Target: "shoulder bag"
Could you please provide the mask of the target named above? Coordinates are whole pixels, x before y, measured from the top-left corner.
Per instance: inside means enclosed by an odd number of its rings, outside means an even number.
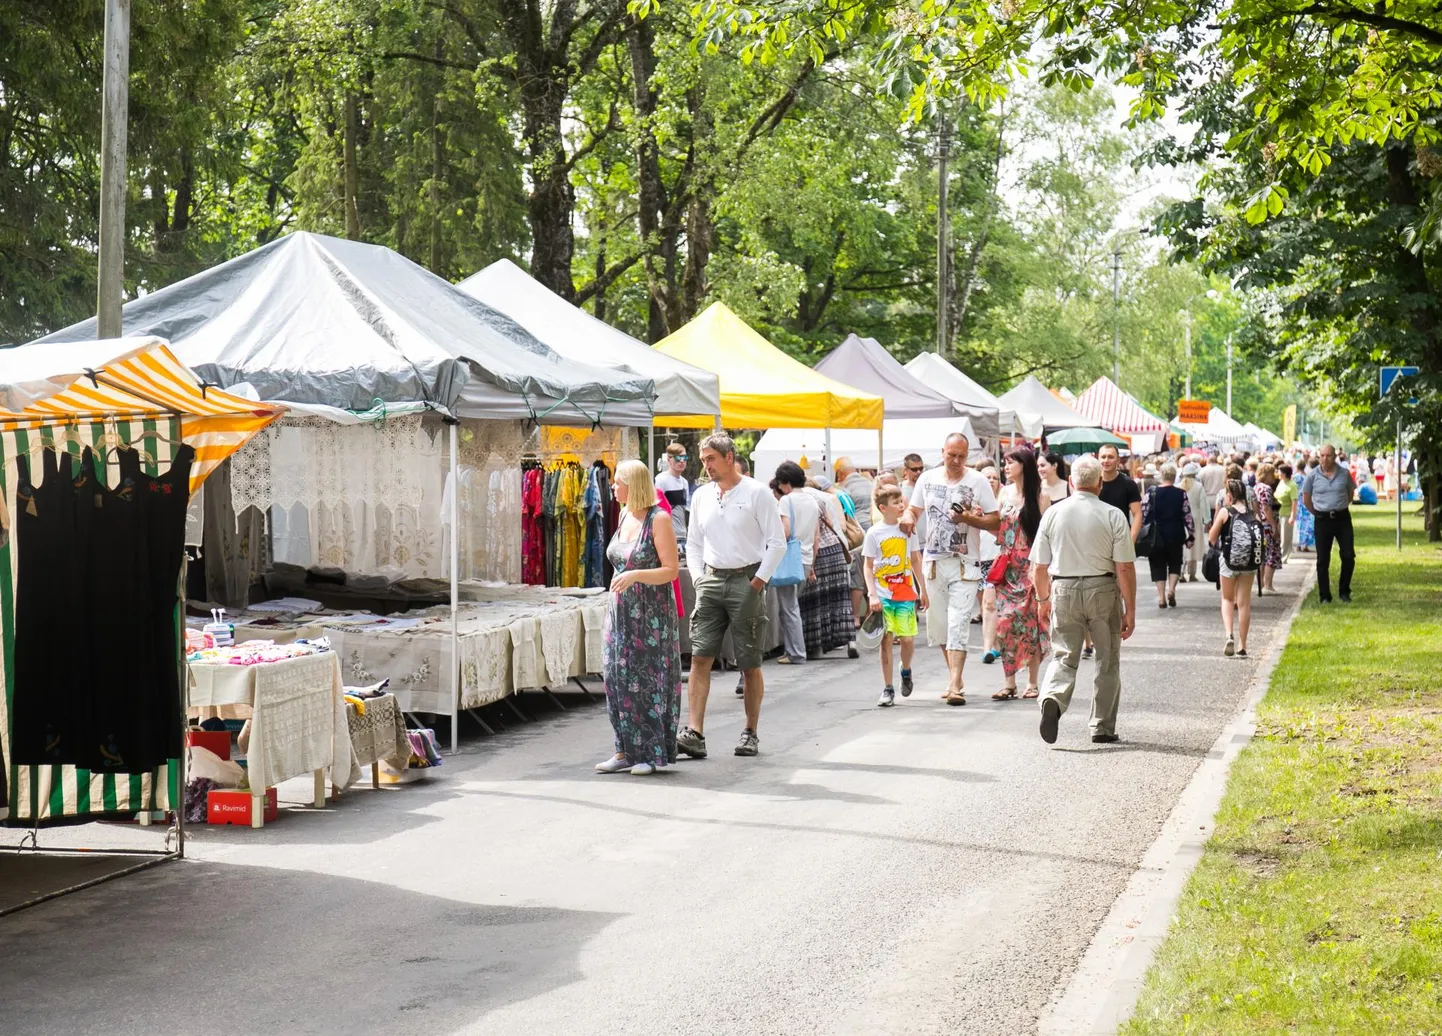
[[[1160,531],[1155,521],[1145,521],[1142,525],[1135,546],[1135,553],[1140,557],[1147,557],[1160,550],[1163,545],[1161,539]],[[1148,490],[1145,509],[1149,512],[1153,510],[1155,487]]]
[[[795,534],[794,503],[788,502],[790,522],[790,526],[786,544],[786,551],[781,562],[769,581],[769,585],[777,587],[797,586],[806,580],[800,540]]]
[[[844,536],[838,535],[838,539],[843,550],[847,565],[852,564],[852,556],[848,541],[848,537]],[[826,513],[827,508],[823,505],[820,510],[820,521],[836,536],[836,530],[832,525]]]

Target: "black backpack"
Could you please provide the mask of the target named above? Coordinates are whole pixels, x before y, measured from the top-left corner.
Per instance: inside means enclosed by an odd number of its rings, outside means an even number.
[[[1222,556],[1228,568],[1234,572],[1256,571],[1261,567],[1263,558],[1263,542],[1262,527],[1254,514],[1249,510],[1241,513],[1234,512],[1224,528],[1222,538]]]

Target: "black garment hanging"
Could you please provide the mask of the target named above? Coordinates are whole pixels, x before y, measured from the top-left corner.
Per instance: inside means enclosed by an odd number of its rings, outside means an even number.
[[[176,610],[189,498],[189,474],[194,457],[193,447],[184,444],[179,447],[168,471],[161,475],[142,477],[140,493],[146,530],[151,629],[155,666],[153,713],[159,734],[157,747],[162,761],[178,757],[182,747],[180,714],[182,706],[179,677],[180,655]]]
[[[83,764],[88,757],[90,677],[88,670],[88,645],[83,628],[67,637],[65,626],[73,622],[75,605],[84,599],[84,539],[76,525],[89,517],[76,506],[78,487],[93,470],[91,450],[85,449],[78,472],[69,453],[61,458],[49,447],[42,451],[42,482],[33,482],[29,454],[16,457],[19,478],[14,506],[15,548],[18,552],[15,600],[15,658],[12,697],[12,762],[18,765]]]

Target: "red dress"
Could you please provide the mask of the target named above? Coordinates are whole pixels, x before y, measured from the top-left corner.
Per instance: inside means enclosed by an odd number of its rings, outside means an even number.
[[[523,481],[521,498],[522,510],[522,549],[523,557],[522,580],[525,584],[546,585],[544,533],[542,515],[542,496],[543,472],[539,469],[530,469],[523,472]]]

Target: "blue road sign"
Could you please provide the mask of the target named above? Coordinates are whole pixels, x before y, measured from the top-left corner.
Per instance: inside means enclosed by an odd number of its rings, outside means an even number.
[[[1385,398],[1394,383],[1398,378],[1415,376],[1419,374],[1419,366],[1384,366],[1379,368],[1380,384],[1380,395]],[[1416,402],[1415,398],[1412,402]]]

